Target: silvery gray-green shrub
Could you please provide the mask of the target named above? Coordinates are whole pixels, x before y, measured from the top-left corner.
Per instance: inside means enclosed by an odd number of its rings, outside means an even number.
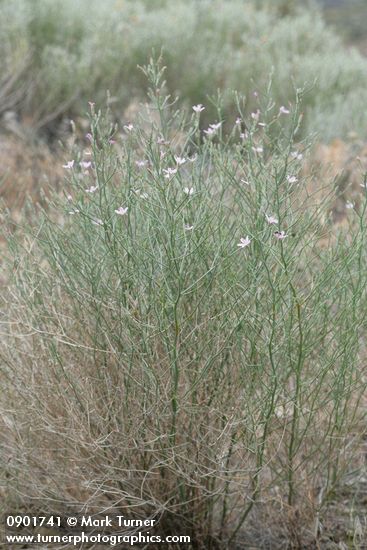
[[[326,26],[319,12],[298,8],[281,18],[275,5],[239,0],[181,0],[157,2],[106,0],[78,0],[38,0],[31,3],[24,0],[0,3],[0,94],[3,109],[14,109],[32,121],[36,128],[52,128],[65,116],[74,118],[79,115],[87,101],[104,102],[106,89],[110,90],[113,109],[117,120],[134,97],[143,99],[147,86],[137,66],[144,64],[153,49],[158,53],[162,49],[168,69],[166,76],[168,90],[173,97],[178,92],[186,106],[206,102],[206,111],[203,115],[203,123],[209,124],[216,112],[206,98],[215,95],[217,90],[236,90],[248,96],[247,117],[256,105],[252,93],[265,88],[272,73],[272,95],[277,102],[287,106],[293,97],[293,87],[303,87],[306,82],[313,85],[302,103],[305,114],[303,126],[305,136],[318,131],[324,140],[343,137],[352,130],[365,137],[366,61],[356,50],[346,49],[333,30]],[[229,93],[223,99],[223,107],[228,117],[236,113]]]

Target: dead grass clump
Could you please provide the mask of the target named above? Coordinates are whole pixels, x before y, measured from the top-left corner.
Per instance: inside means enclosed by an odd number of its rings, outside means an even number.
[[[9,209],[14,220],[17,221],[27,198],[35,202],[41,202],[44,194],[49,194],[50,190],[58,191],[64,175],[60,156],[50,151],[46,145],[36,144],[30,144],[14,136],[4,135],[0,137],[0,178],[1,182],[0,195],[5,205]]]

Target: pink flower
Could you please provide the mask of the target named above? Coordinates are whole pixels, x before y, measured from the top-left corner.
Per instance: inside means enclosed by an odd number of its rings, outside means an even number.
[[[182,165],[182,164],[186,163],[186,158],[178,157],[180,156],[174,156],[175,160],[178,165]]]
[[[170,167],[168,168],[163,170],[163,171],[165,174],[164,178],[169,178],[173,176],[173,175],[177,173],[177,168],[170,168]]]
[[[276,219],[276,218],[272,216],[267,216],[269,215],[265,214],[266,220],[270,225],[274,225],[278,224],[278,219]]]
[[[210,136],[215,134],[218,129],[222,126],[222,122],[220,122],[218,123],[210,124],[208,129],[203,131],[205,132],[204,133]]]
[[[281,106],[279,110],[279,113],[282,114],[289,114],[290,112],[291,111],[286,108],[287,107]]]
[[[243,120],[239,117],[237,117],[235,123],[236,125],[240,125],[242,121]]]
[[[250,245],[251,241],[252,240],[248,237],[250,236],[248,236],[240,238],[240,242],[236,245],[239,246],[237,247],[244,248]]]
[[[195,105],[191,108],[195,111],[194,112],[198,113],[202,112],[205,108],[202,104],[198,104],[196,105]]]
[[[274,235],[277,239],[281,240],[285,239],[288,235],[286,235],[284,231],[276,231],[275,230]]]
[[[128,211],[128,207],[123,208],[125,207],[120,206],[119,208],[115,210],[115,213],[122,216],[125,215],[126,215],[127,211]]]
[[[85,192],[92,194],[98,189],[98,185],[94,186],[89,187],[91,188],[85,189]]]
[[[116,140],[112,139],[109,139],[108,142],[111,146],[112,145],[116,143]]]
[[[64,163],[63,168],[68,169],[72,169],[74,165],[74,160],[70,160],[72,161],[68,161],[65,165]]]
[[[123,128],[126,130],[124,131],[131,132],[134,128],[133,124],[129,123],[129,124],[123,126]]]
[[[256,112],[252,112],[251,114],[251,118],[256,121],[260,120],[259,119],[260,114],[260,110],[258,108]]]
[[[89,161],[83,161],[79,163],[81,167],[86,169],[90,168],[92,163]]]
[[[193,195],[194,191],[194,190],[191,186],[190,188],[186,187],[183,190],[184,193],[190,196]]]
[[[87,133],[85,137],[87,137],[85,138],[91,142],[93,141],[93,137],[91,133]]]

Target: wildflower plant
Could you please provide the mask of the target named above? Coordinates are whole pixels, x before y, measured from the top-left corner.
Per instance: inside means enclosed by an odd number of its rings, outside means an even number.
[[[279,517],[278,528],[292,540],[287,524],[290,511],[297,510],[306,518],[296,537],[304,542],[323,513],[361,435],[363,415],[360,404],[366,383],[362,362],[366,298],[365,194],[362,209],[350,211],[349,230],[334,235],[326,249],[320,243],[331,227],[326,224],[329,201],[314,202],[301,171],[302,154],[307,154],[307,142],[297,143],[302,92],[297,90],[291,112],[267,99],[255,117],[246,117],[237,100],[238,118],[246,124],[246,137],[241,139],[235,119],[230,133],[222,131],[220,101],[217,105],[218,117],[209,124],[215,135],[199,130],[196,120],[205,105],[190,107],[188,114],[175,110],[175,101],[166,96],[162,70],[153,63],[144,68],[151,85],[149,95],[155,114],[147,131],[146,123],[114,127],[96,106],[90,114],[90,136],[66,165],[65,196],[55,198],[41,214],[39,225],[28,229],[22,240],[11,240],[14,262],[4,312],[5,345],[1,353],[1,428],[4,444],[0,456],[4,487],[15,507],[26,505],[54,513],[65,508],[99,510],[158,519],[163,532],[177,532],[177,525],[201,548],[232,548],[237,539],[249,545],[267,508],[288,510]]]

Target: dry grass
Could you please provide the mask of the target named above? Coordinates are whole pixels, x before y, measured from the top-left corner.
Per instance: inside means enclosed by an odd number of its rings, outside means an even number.
[[[0,195],[4,202],[5,207],[10,209],[13,219],[17,221],[27,198],[36,203],[41,202],[44,195],[52,189],[56,191],[60,189],[64,174],[62,167],[62,155],[54,153],[45,145],[30,144],[23,140],[14,136],[4,135],[0,138],[0,178],[1,182]]]

